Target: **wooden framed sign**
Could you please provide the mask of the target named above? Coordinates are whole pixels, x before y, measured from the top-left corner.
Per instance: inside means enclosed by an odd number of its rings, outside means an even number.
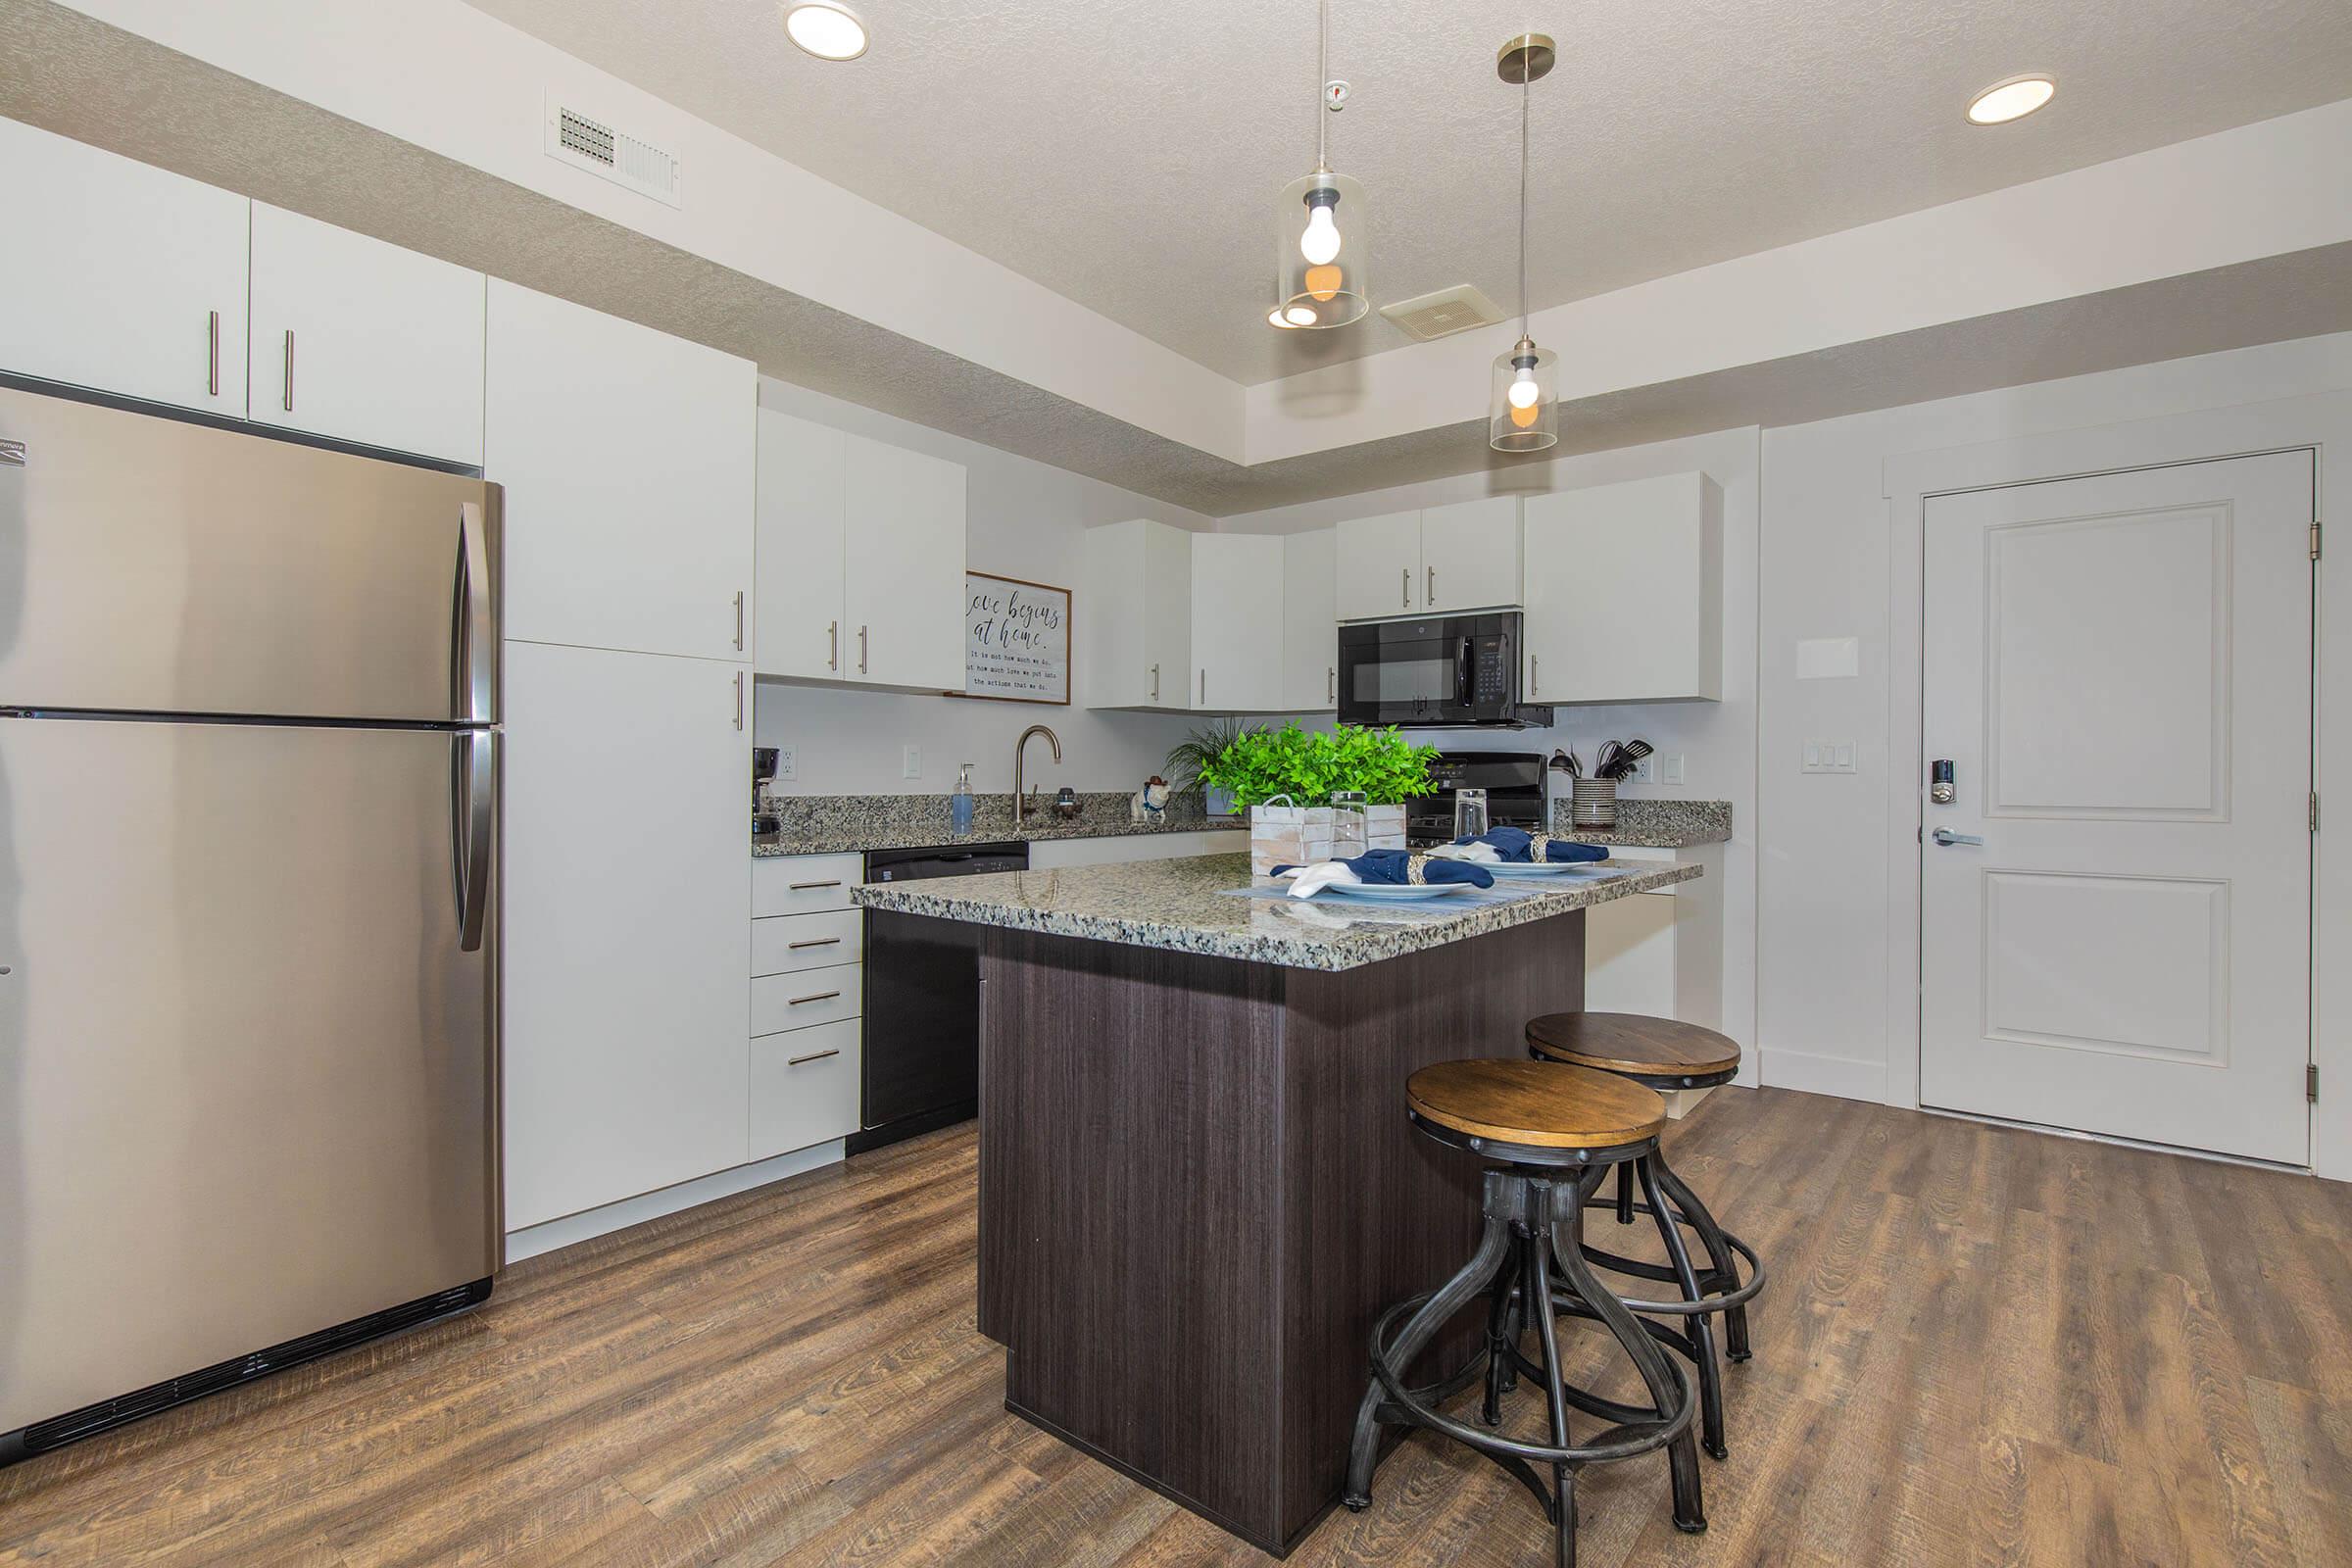
[[[966,684],[963,694],[968,697],[1065,706],[1071,702],[1071,590],[989,574],[966,571]]]

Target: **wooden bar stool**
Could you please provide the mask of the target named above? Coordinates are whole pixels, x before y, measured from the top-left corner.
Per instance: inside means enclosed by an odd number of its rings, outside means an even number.
[[[1383,1425],[1425,1426],[1482,1452],[1530,1489],[1554,1524],[1556,1563],[1571,1568],[1575,1559],[1575,1476],[1585,1466],[1669,1449],[1676,1525],[1693,1534],[1706,1528],[1691,1430],[1695,1397],[1691,1380],[1591,1271],[1582,1245],[1585,1200],[1609,1167],[1653,1154],[1666,1108],[1657,1093],[1619,1077],[1524,1060],[1473,1059],[1438,1063],[1414,1073],[1406,1085],[1408,1117],[1428,1137],[1485,1160],[1482,1239],[1468,1263],[1438,1290],[1397,1303],[1381,1316],[1371,1338],[1371,1380],[1358,1412],[1343,1499],[1352,1510],[1367,1507]],[[1532,1310],[1543,1350],[1540,1363],[1520,1354],[1517,1321],[1549,1297],[1554,1269],[1582,1312],[1605,1326],[1639,1369],[1652,1403],[1644,1406],[1604,1399],[1564,1381],[1553,1312]],[[1547,1396],[1549,1443],[1520,1442],[1441,1414],[1436,1405],[1486,1377],[1488,1428],[1499,1423],[1499,1394],[1517,1380],[1506,1372],[1525,1372]],[[1486,1344],[1463,1368],[1428,1386],[1408,1386],[1405,1372],[1450,1318],[1483,1295],[1490,1298]],[[1570,1434],[1571,1406],[1613,1423],[1580,1444]],[[1548,1490],[1537,1467],[1552,1472]]]
[[[1662,1151],[1653,1150],[1619,1165],[1614,1204],[1619,1224],[1632,1224],[1638,1212],[1652,1215],[1670,1261],[1665,1265],[1634,1260],[1586,1244],[1584,1258],[1605,1270],[1675,1285],[1682,1299],[1657,1301],[1620,1298],[1622,1304],[1649,1319],[1681,1318],[1690,1324],[1686,1333],[1649,1321],[1649,1332],[1690,1358],[1698,1373],[1702,1444],[1717,1460],[1728,1456],[1713,1322],[1723,1316],[1728,1359],[1741,1362],[1751,1357],[1746,1305],[1762,1288],[1766,1273],[1752,1248],[1721,1227],[1708,1209],[1671,1168]],[[1655,1090],[1706,1088],[1728,1082],[1740,1067],[1740,1047],[1721,1033],[1676,1020],[1628,1013],[1571,1012],[1544,1015],[1527,1024],[1526,1040],[1536,1060],[1607,1075]],[[1706,1271],[1694,1269],[1683,1233],[1685,1227],[1697,1237],[1710,1262]],[[1588,1298],[1559,1303],[1570,1312],[1590,1316]],[[1743,1282],[1735,1254],[1748,1263]],[[1597,1194],[1598,1180],[1588,1184],[1588,1194]]]

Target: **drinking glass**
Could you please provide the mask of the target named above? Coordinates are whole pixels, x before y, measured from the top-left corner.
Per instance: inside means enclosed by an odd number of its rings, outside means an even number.
[[[1332,858],[1350,858],[1363,855],[1369,847],[1366,796],[1362,791],[1334,791],[1330,798],[1332,812]]]
[[[1481,788],[1458,788],[1454,793],[1454,818],[1453,837],[1456,842],[1465,837],[1476,837],[1487,833],[1489,826],[1487,790]]]

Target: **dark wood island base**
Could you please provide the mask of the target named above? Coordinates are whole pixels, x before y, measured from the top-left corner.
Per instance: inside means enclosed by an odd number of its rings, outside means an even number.
[[[1466,1055],[1522,1056],[1528,1019],[1582,1006],[1585,920],[1579,909],[1336,973],[993,926],[983,937],[979,1329],[1007,1348],[1006,1407],[1272,1554],[1285,1555],[1339,1496],[1375,1317],[1388,1304],[1443,1282],[1467,1256],[1478,1226],[1477,1166],[1414,1134],[1403,1113],[1403,1082],[1424,1064]]]

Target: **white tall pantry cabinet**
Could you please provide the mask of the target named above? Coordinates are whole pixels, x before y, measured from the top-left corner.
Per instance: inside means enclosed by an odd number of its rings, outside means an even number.
[[[747,839],[752,713],[751,637],[757,374],[750,363],[494,280],[490,293],[485,474],[506,487],[504,1102],[508,1230],[514,1231],[746,1162],[749,1075],[751,862]]]

